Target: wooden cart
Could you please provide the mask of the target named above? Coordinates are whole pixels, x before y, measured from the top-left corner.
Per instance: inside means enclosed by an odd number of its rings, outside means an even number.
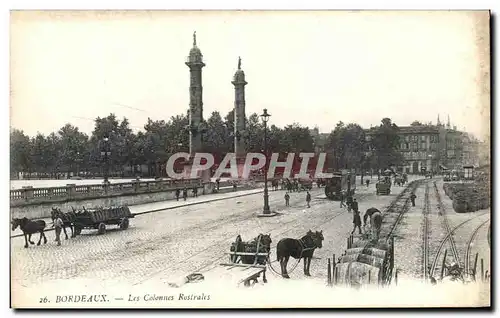
[[[127,206],[123,206],[121,207],[98,208],[88,209],[83,208],[82,210],[74,212],[72,221],[75,231],[75,235],[79,235],[83,229],[97,229],[97,234],[104,234],[106,230],[106,225],[118,225],[120,229],[124,230],[129,227],[129,219],[134,217]]]

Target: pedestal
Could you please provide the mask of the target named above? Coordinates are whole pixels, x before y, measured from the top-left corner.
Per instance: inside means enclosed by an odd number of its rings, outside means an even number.
[[[278,215],[280,214],[274,211],[270,211],[272,212],[269,214],[264,214],[261,212],[258,213],[260,214],[257,214],[257,217],[273,217]]]

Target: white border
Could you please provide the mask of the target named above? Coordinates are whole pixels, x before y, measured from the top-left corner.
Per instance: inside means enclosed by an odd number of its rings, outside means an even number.
[[[145,0],[135,1],[123,0],[119,1],[91,0],[78,0],[70,1],[54,0],[50,1],[22,0],[15,1],[11,0],[3,0],[0,5],[3,10],[1,15],[2,37],[2,61],[2,100],[5,104],[0,109],[4,113],[0,116],[4,133],[0,134],[2,148],[7,155],[9,140],[8,134],[9,120],[9,79],[8,75],[9,33],[9,10],[22,9],[68,9],[157,9],[203,9],[208,10],[227,9],[262,9],[266,10],[281,9],[293,9],[297,10],[304,9],[334,9],[338,10],[357,9],[368,9],[381,10],[385,9],[400,10],[447,10],[458,9],[467,10],[490,9],[494,12],[499,12],[500,0],[472,0],[468,1],[450,0],[446,1],[440,0],[418,0],[408,1],[388,0],[384,1],[366,0],[332,0],[328,1],[312,0],[303,1],[293,0],[286,1],[266,0],[240,1],[195,1],[191,0],[175,1],[159,1]],[[8,269],[10,257],[8,241],[1,245],[4,258],[2,265],[2,288],[1,293],[3,317],[9,317],[14,315],[13,311],[9,309],[9,280]],[[5,224],[1,226],[3,237],[7,238],[8,233],[9,203],[8,191],[9,169],[9,157],[5,156],[1,166],[2,177],[1,190],[5,216],[3,217]],[[99,317],[110,314],[92,312],[78,313],[85,316]],[[40,317],[51,317],[56,313],[50,312],[48,313],[36,313]],[[181,315],[178,313],[152,312],[158,314],[172,316]],[[268,313],[253,313],[251,315],[268,316]],[[141,312],[134,312],[130,314],[136,316],[145,315]],[[114,315],[122,315],[127,313],[119,312]],[[288,316],[292,312],[280,313]],[[35,313],[24,314],[28,316],[35,315]],[[342,313],[331,313],[336,316]],[[499,36],[495,35],[495,43]],[[60,314],[67,315],[68,311]],[[429,315],[428,311],[422,314]],[[386,315],[380,312],[379,316]],[[497,73],[492,70],[493,74]],[[205,315],[210,313],[204,312]]]

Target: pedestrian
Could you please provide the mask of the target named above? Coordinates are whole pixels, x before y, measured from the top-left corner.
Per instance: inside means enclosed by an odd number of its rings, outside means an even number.
[[[178,200],[179,202],[180,193],[180,189],[176,189],[175,194],[177,202]]]
[[[364,182],[366,183],[366,187],[369,187],[370,180],[368,179]]]
[[[196,197],[197,197],[197,193],[198,189],[196,187],[194,188],[193,189],[193,196]]]
[[[188,195],[187,190],[185,187],[183,190],[183,198],[185,202],[186,200]]]
[[[361,221],[360,212],[356,210],[355,209],[353,217],[353,221],[354,227],[351,233],[352,235],[355,231],[357,227],[359,232],[360,236],[362,233],[361,227],[362,223]]]
[[[284,197],[285,199],[285,203],[287,207],[290,206],[289,203],[290,197],[288,193],[287,191]]]
[[[349,212],[351,211],[352,207],[353,199],[351,195],[349,194],[346,199],[346,203],[348,211]]]
[[[61,244],[61,242],[60,237],[63,226],[63,222],[59,215],[54,219],[53,226],[55,229],[56,238],[55,241],[56,241],[58,246],[62,245]]]
[[[410,197],[411,202],[413,207],[415,207],[415,202],[416,196],[413,192],[412,195]]]
[[[219,191],[220,185],[220,178],[217,178],[216,181],[217,191]]]
[[[341,191],[340,196],[340,206],[341,208],[346,206],[344,202],[345,195],[344,191]]]
[[[310,208],[311,195],[310,194],[308,190],[306,196],[307,207]]]
[[[353,199],[353,201],[351,205],[352,205],[352,208],[354,212],[358,212],[358,203],[356,199]]]

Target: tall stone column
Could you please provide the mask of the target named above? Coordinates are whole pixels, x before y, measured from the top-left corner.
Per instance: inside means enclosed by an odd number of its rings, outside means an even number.
[[[201,152],[202,148],[202,124],[203,120],[202,77],[202,69],[204,66],[202,53],[196,44],[196,32],[193,33],[193,47],[190,51],[189,55],[185,64],[190,68],[190,87],[189,120],[190,146],[189,151],[192,159],[196,152]]]
[[[235,74],[232,83],[235,89],[234,116],[234,151],[238,162],[244,161],[247,151],[246,146],[246,142],[244,137],[246,134],[245,102],[245,86],[247,83],[245,80],[245,75],[241,67],[241,58],[239,58],[238,63],[238,69]]]

